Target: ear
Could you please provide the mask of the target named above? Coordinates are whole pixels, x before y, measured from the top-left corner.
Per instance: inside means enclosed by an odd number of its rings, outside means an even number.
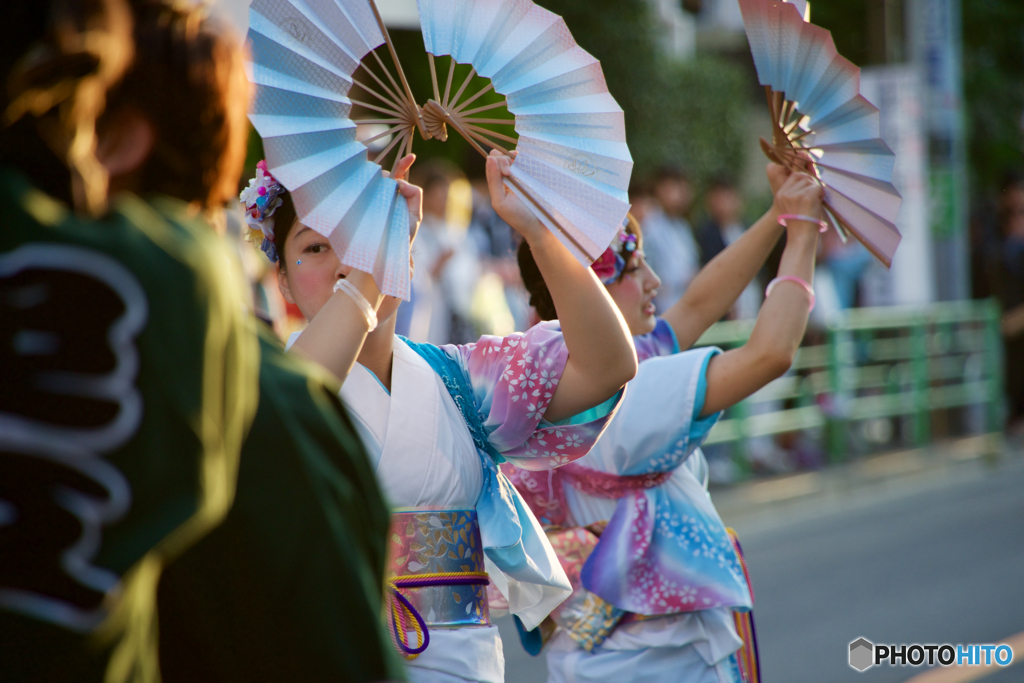
[[[285,268],[279,266],[277,274],[278,287],[281,294],[287,303],[292,304],[296,303],[290,291],[290,287],[287,278],[287,272]]]
[[[126,109],[117,113],[109,123],[103,127],[103,132],[98,136],[97,159],[107,168],[113,186],[118,179],[130,175],[141,168],[150,155],[156,140],[156,132],[149,120],[136,110]]]

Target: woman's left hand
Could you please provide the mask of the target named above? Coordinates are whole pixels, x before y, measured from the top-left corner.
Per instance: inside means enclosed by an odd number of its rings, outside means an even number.
[[[414,241],[423,218],[422,203],[423,192],[421,188],[406,181],[409,171],[416,159],[416,154],[410,154],[398,161],[393,177],[388,171],[383,171],[384,177],[392,177],[398,184],[400,194],[406,199],[410,228],[410,244]]]

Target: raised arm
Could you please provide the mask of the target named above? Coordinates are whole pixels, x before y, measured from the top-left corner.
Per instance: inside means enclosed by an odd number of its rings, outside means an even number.
[[[368,320],[361,306],[349,292],[336,289],[319,310],[310,320],[305,330],[292,347],[293,351],[320,364],[333,373],[343,383],[359,356],[369,331]],[[422,217],[422,192],[420,188],[406,182],[404,178],[415,159],[414,155],[409,155],[400,161],[395,174],[401,195],[405,198],[409,213],[410,241],[414,240]],[[343,279],[355,288],[375,312],[379,309],[385,298],[378,289],[371,274],[353,269]],[[392,312],[398,306],[395,301],[388,305]],[[334,272],[334,279],[339,278],[339,273]]]
[[[769,210],[735,242],[724,250],[704,267],[689,284],[684,294],[662,316],[673,328],[681,349],[688,349],[714,323],[726,314],[763,265],[784,230],[776,221],[781,212],[776,198]],[[774,195],[781,187],[790,173],[783,167],[769,162],[767,172]]]
[[[545,414],[547,420],[554,422],[576,415],[609,399],[637,373],[637,360],[627,326],[618,309],[590,268],[581,265],[548,229],[541,224],[518,198],[505,188],[503,179],[510,175],[511,158],[493,152],[487,161],[487,178],[493,206],[499,215],[526,239],[559,313],[559,320],[568,352],[568,360],[560,381]]]
[[[803,338],[811,304],[811,295],[799,282],[781,279],[763,304],[750,338],[742,347],[728,351],[711,359],[707,371],[707,395],[701,416],[706,416],[729,407],[758,390],[787,371]],[[819,225],[805,221],[791,221],[787,230],[787,241],[778,272],[778,278],[793,277],[812,285]],[[789,176],[776,195],[776,202],[781,213],[815,216],[820,215],[822,190],[808,175],[800,173]]]
[[[292,346],[290,350],[318,363],[334,374],[343,383],[360,354],[369,329],[368,322],[361,308],[350,294],[341,290],[335,291]],[[376,313],[384,299],[370,274],[353,269],[345,279],[359,291]]]

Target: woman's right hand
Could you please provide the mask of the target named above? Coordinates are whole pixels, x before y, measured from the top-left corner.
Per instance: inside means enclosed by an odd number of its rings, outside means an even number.
[[[817,219],[821,218],[822,210],[823,188],[810,175],[803,173],[791,173],[776,193],[775,202],[780,214],[792,214],[808,216]],[[808,229],[818,230],[818,224],[802,221],[790,221],[791,231],[795,229],[801,232]]]

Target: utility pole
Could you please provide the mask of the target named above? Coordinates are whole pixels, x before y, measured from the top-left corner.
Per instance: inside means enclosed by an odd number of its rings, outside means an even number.
[[[908,10],[912,61],[923,69],[925,77],[926,120],[928,133],[930,218],[934,247],[936,282],[936,293],[939,300],[965,299],[969,296],[969,256],[966,148],[964,123],[961,10],[960,0],[910,0]]]

